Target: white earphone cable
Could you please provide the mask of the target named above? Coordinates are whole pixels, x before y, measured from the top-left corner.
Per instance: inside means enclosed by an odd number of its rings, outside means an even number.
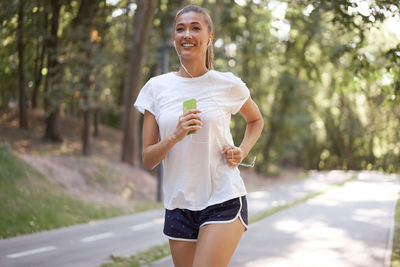
[[[232,159],[231,162],[235,164],[238,164],[238,166],[251,167],[251,168],[255,166],[256,159],[256,155],[254,158],[251,164],[239,163],[233,161],[233,150],[230,150]],[[193,78],[193,75],[188,71],[184,65],[181,60],[180,54],[178,52],[176,48],[175,41],[174,42],[174,46],[178,56],[180,63],[180,64],[186,73],[192,78]],[[214,98],[209,95],[207,91],[207,93],[208,97],[215,103],[218,108],[218,109],[222,110],[218,103],[214,100]],[[192,139],[192,135],[190,135],[191,140]],[[203,142],[206,143],[208,142]],[[202,141],[201,143],[203,143]]]

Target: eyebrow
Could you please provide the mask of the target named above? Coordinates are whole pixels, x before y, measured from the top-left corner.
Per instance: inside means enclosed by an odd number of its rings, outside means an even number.
[[[199,22],[192,22],[190,23],[191,25],[196,24],[200,24],[201,26],[201,23]],[[184,25],[184,23],[178,23],[176,26]]]

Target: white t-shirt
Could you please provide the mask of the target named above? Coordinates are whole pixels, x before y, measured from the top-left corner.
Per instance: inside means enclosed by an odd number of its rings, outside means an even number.
[[[178,76],[172,72],[151,78],[141,90],[134,105],[142,114],[146,109],[154,115],[159,126],[160,138],[163,139],[175,130],[180,116],[183,112],[183,102],[194,97],[197,101],[197,108],[202,111],[199,115],[202,119],[202,128],[195,133],[187,136],[182,140],[174,145],[162,162],[163,166],[163,182],[164,204],[166,209],[179,209],[201,210],[211,205],[223,202],[227,200],[245,195],[246,191],[244,184],[237,167],[230,167],[221,153],[225,145],[233,145],[233,140],[230,131],[230,124],[231,114],[237,113],[250,95],[249,90],[245,84],[231,73],[211,70],[199,77],[189,78]]]

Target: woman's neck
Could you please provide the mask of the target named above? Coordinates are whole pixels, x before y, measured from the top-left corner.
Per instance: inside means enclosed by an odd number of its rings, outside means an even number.
[[[190,63],[192,62],[187,62],[181,61],[181,65],[178,72],[177,73],[179,76],[192,78],[194,77],[198,77],[204,75],[208,70],[205,65],[193,64]]]

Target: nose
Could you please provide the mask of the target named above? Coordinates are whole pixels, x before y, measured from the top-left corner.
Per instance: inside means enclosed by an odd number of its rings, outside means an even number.
[[[187,28],[185,32],[184,37],[186,39],[191,39],[192,38],[191,33],[189,28]]]

